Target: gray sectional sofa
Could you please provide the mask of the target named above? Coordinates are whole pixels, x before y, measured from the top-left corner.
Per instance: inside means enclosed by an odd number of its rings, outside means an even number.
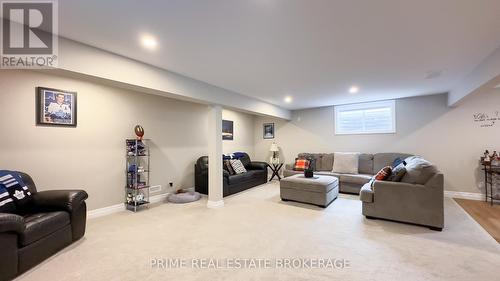
[[[336,176],[339,180],[339,191],[345,193],[359,194],[362,187],[381,169],[386,166],[391,166],[393,162],[396,158],[406,158],[413,155],[401,153],[380,153],[370,154],[362,153],[359,155],[358,174],[341,174],[332,172],[334,157],[334,153],[300,153],[296,158],[307,159],[315,159],[315,174],[320,175],[327,175]],[[293,170],[293,164],[286,164],[283,174],[285,178],[292,175],[302,173],[304,172]]]
[[[426,226],[433,230],[441,231],[444,226],[444,175],[438,171],[436,167],[432,165],[426,166],[421,170],[413,169],[408,166],[417,166],[412,164],[413,160],[407,161],[406,169],[412,169],[411,175],[407,177],[408,173],[403,177],[402,182],[382,181],[374,181],[372,186],[369,182],[363,186],[360,193],[360,198],[362,202],[362,213],[366,218],[373,219],[378,218],[388,220],[403,222]]]
[[[336,176],[339,180],[339,191],[346,193],[359,193],[362,204],[362,214],[369,219],[382,219],[427,226],[434,230],[441,231],[444,226],[444,176],[435,166],[420,157],[402,153],[359,154],[358,174],[340,174],[332,172],[334,157],[334,153],[300,153],[297,158],[315,159],[315,174]],[[375,180],[372,185],[370,181],[373,176],[385,166],[391,166],[397,157],[406,160],[406,173],[400,182]],[[283,172],[285,177],[304,172],[293,170],[293,165],[288,164]]]

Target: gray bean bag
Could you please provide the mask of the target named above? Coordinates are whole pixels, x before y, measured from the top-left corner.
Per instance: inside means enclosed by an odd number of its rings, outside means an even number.
[[[200,193],[192,191],[188,192],[175,194],[169,194],[167,197],[167,201],[173,203],[180,203],[178,204],[193,202],[199,200],[201,197]]]

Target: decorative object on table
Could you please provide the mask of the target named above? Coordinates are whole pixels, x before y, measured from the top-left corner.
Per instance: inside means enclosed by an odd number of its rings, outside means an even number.
[[[144,131],[143,127],[140,125],[136,125],[134,129],[134,131],[136,135],[138,140],[142,140],[145,132]]]
[[[272,171],[272,175],[269,181],[271,181],[273,180],[275,176],[279,179],[277,180],[281,180],[280,174],[279,173],[282,167],[283,167],[283,163],[270,163],[272,164],[268,164],[268,166],[271,170]]]
[[[489,151],[487,150],[486,149],[483,155],[483,163],[488,164],[489,164],[490,160]]]
[[[126,192],[125,202],[126,208],[135,212],[142,206],[148,206],[150,199],[150,186],[149,182],[150,176],[150,152],[148,144],[150,140],[146,139],[140,139],[138,134],[136,139],[126,139],[126,177],[127,183],[125,188]]]
[[[270,159],[270,163],[274,164],[278,164],[280,163],[279,156],[279,149],[278,145],[274,142],[273,142],[270,148],[270,150],[273,154]]]
[[[498,166],[498,164],[499,164],[497,151],[494,151],[490,159],[491,165],[494,166]]]
[[[314,175],[313,170],[309,168],[309,169],[304,170],[304,177],[306,178],[310,178],[314,177]]]
[[[222,139],[225,140],[233,140],[233,121],[227,120],[222,120]]]
[[[186,192],[170,194],[166,197],[168,202],[180,204],[193,202],[198,200],[201,198],[201,194],[197,192],[193,191],[186,191]]]
[[[36,121],[37,125],[56,126],[62,126],[77,127],[77,93],[73,92],[41,87],[37,87],[36,112]]]
[[[263,139],[274,139],[274,123],[264,123],[263,126]]]
[[[309,161],[309,166],[305,169],[304,170],[304,177],[306,178],[310,178],[314,177],[314,173],[313,172],[315,168],[315,160],[311,158],[306,159]]]

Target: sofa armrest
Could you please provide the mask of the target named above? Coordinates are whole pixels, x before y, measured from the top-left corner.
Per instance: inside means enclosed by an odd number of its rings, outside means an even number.
[[[375,180],[373,184],[373,189],[376,193],[378,189],[382,192],[400,192],[413,191],[417,188],[422,188],[426,187],[424,185],[416,184],[412,184],[408,183],[400,182],[387,181]]]
[[[33,201],[35,206],[42,209],[52,210],[56,209],[60,210],[61,209],[66,211],[71,212],[80,208],[84,203],[88,196],[87,192],[83,190],[51,190],[47,191],[36,192],[33,196]]]
[[[443,190],[438,189],[419,184],[414,184],[398,182],[379,181],[375,181],[373,186],[374,196],[373,200],[376,204],[396,206],[404,207],[406,209],[417,209],[430,211],[433,210],[443,210]]]
[[[266,170],[268,165],[266,162],[258,161],[252,161],[248,166],[249,170]]]
[[[224,169],[223,170],[223,178],[229,178],[230,175],[229,172]]]
[[[25,226],[23,217],[15,214],[5,213],[0,213],[0,233],[5,232],[14,232],[20,234],[25,230]]]

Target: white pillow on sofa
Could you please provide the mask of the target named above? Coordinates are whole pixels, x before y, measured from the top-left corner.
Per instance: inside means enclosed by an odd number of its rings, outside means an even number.
[[[358,174],[359,157],[359,153],[354,153],[350,152],[346,153],[335,152],[334,155],[334,159],[333,168],[332,172],[339,173]]]
[[[248,172],[247,171],[243,164],[242,164],[241,160],[237,159],[235,160],[230,160],[230,163],[232,167],[236,174],[240,174]]]

